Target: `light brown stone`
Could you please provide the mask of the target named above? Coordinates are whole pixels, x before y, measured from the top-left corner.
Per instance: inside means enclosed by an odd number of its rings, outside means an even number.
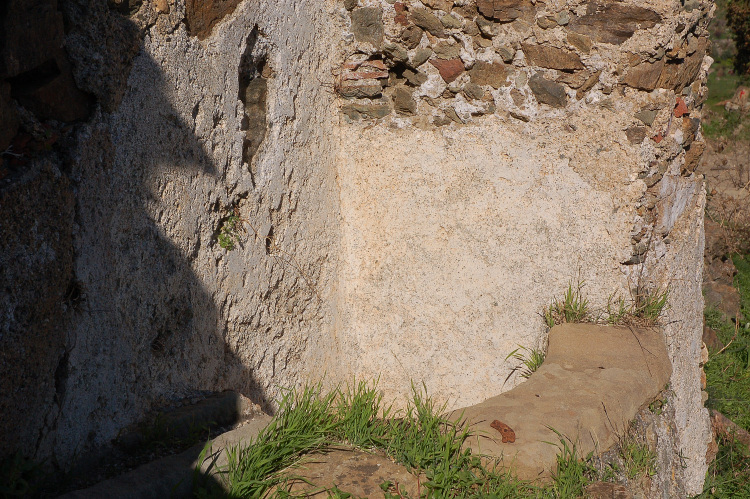
[[[535,9],[532,3],[528,0],[477,0],[477,8],[482,15],[500,22],[510,22],[520,18],[524,18],[533,21],[533,17]]]
[[[456,43],[450,43],[442,41],[433,46],[434,52],[437,58],[446,60],[459,58],[460,52],[460,45]]]
[[[523,43],[522,49],[530,65],[559,70],[564,71],[571,71],[584,69],[585,67],[576,53],[566,50],[546,45],[529,44]]]
[[[358,120],[361,118],[368,118],[375,119],[384,117],[389,114],[390,114],[391,110],[390,106],[386,103],[359,104],[353,103],[355,104],[349,104],[342,106],[342,112],[352,120]]]
[[[220,22],[223,18],[232,13],[240,2],[240,0],[186,0],[186,22],[189,34],[195,36],[202,40],[209,36],[214,26]]]
[[[349,98],[371,98],[379,96],[382,91],[382,87],[379,81],[375,79],[369,78],[368,79],[356,80],[345,80],[340,86],[339,92],[342,97]]]
[[[422,8],[417,8],[410,10],[409,18],[414,24],[422,28],[438,38],[444,38],[447,36],[443,25],[439,18],[430,11]]]
[[[649,29],[661,21],[661,16],[653,10],[638,6],[619,2],[599,2],[595,0],[587,4],[586,14],[580,17],[574,17],[569,24],[569,29],[574,32],[589,36],[598,42],[614,44],[620,44],[630,38],[637,29]]]
[[[290,471],[290,475],[295,477],[286,490],[294,495],[303,494],[305,498],[330,497],[327,491],[335,487],[356,497],[380,497],[384,495],[380,485],[386,482],[398,484],[400,492],[406,497],[418,497],[418,478],[404,467],[381,455],[346,449],[335,449],[326,453],[309,455],[300,466]]]
[[[351,28],[356,40],[360,42],[369,43],[378,48],[382,45],[384,33],[384,27],[382,19],[382,9],[373,7],[364,7],[355,9],[351,13]]]
[[[395,111],[400,114],[409,115],[415,114],[417,107],[416,103],[412,96],[412,91],[408,88],[404,86],[399,86],[395,88],[393,96],[393,102]]]
[[[588,499],[632,499],[633,495],[628,490],[625,486],[615,483],[598,481],[600,482],[595,482],[585,487],[585,497]]]
[[[422,38],[423,34],[423,30],[414,25],[408,27],[402,32],[401,37],[408,49],[412,49],[418,46]]]
[[[639,144],[643,142],[647,135],[647,128],[644,126],[632,126],[626,129],[626,134],[628,141],[632,144]]]
[[[661,392],[670,378],[671,365],[660,330],[602,326],[589,324],[562,324],[550,330],[548,352],[544,363],[528,380],[509,391],[474,406],[456,410],[452,417],[462,417],[479,436],[472,437],[467,444],[475,451],[481,451],[484,455],[498,457],[502,466],[513,469],[521,479],[548,478],[554,469],[559,449],[554,445],[560,439],[551,428],[575,442],[580,455],[584,456],[591,452],[604,452],[619,441],[610,421],[629,421]],[[504,443],[490,424],[497,419],[512,428],[516,437],[514,443]]]
[[[591,38],[585,35],[573,32],[569,32],[566,38],[568,42],[583,53],[588,54],[592,47],[592,43]]]
[[[428,7],[434,9],[441,10],[449,13],[453,6],[453,0],[423,0],[423,4]]]
[[[597,71],[589,76],[586,80],[576,92],[576,98],[581,99],[592,87],[598,83],[601,71]]]
[[[489,85],[496,89],[504,85],[507,81],[507,75],[508,73],[506,67],[501,63],[496,62],[492,63],[488,63],[483,61],[477,61],[469,71],[471,82],[477,85]]]
[[[563,86],[559,84],[546,79],[537,72],[529,80],[529,85],[535,97],[539,103],[546,104],[557,108],[561,108],[567,106],[567,95]]]

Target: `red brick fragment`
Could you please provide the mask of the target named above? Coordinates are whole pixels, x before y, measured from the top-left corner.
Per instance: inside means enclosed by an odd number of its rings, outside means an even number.
[[[689,114],[689,110],[686,104],[682,98],[678,96],[674,112],[674,116],[678,118],[681,117],[686,114]]]
[[[438,69],[439,73],[446,83],[451,83],[463,73],[465,69],[461,59],[451,59],[447,60],[441,59],[433,59],[429,62]]]
[[[658,134],[652,137],[652,141],[653,139],[656,144],[660,143],[663,139],[664,138],[661,132],[658,133]]]
[[[494,420],[490,426],[495,429],[501,433],[503,443],[514,443],[516,438],[515,433],[507,424],[503,423],[498,420]]]
[[[397,14],[404,14],[406,11],[406,5],[402,2],[398,2],[394,3],[394,8]]]
[[[388,78],[390,72],[386,71],[356,71],[358,72],[345,73],[343,77],[344,80],[351,80],[374,79],[381,79]]]
[[[404,14],[397,14],[394,19],[396,23],[401,24],[399,25],[407,26],[410,24],[406,15]]]

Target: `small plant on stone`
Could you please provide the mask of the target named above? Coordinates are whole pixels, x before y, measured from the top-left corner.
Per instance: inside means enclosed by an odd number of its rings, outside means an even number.
[[[649,404],[649,409],[653,414],[657,415],[657,416],[662,414],[664,407],[667,403],[666,399],[658,399]]]
[[[669,288],[663,289],[658,289],[651,291],[645,290],[641,290],[635,294],[634,303],[634,315],[652,325],[656,324],[662,312],[666,307],[669,296]]]
[[[547,427],[557,435],[560,444],[549,442],[545,443],[557,446],[559,450],[556,467],[552,474],[552,482],[550,488],[554,498],[574,498],[583,497],[585,487],[597,476],[596,470],[589,462],[593,454],[589,454],[583,461],[579,457],[576,443],[555,429]]]

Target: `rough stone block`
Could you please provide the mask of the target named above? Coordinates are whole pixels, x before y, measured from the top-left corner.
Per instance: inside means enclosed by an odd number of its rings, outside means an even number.
[[[559,70],[564,71],[571,71],[584,69],[585,67],[576,53],[546,45],[529,44],[523,43],[522,49],[530,65]]]
[[[535,97],[539,103],[546,104],[557,108],[561,108],[567,106],[567,95],[563,86],[559,84],[546,79],[540,74],[536,72],[529,80],[529,85]]]
[[[489,85],[496,89],[497,89],[504,85],[507,81],[507,77],[508,73],[506,67],[501,63],[489,63],[482,61],[477,61],[469,71],[471,82],[477,85]]]
[[[649,29],[661,21],[661,16],[653,10],[638,6],[619,2],[600,2],[595,0],[588,2],[585,15],[573,17],[568,26],[571,31],[589,36],[600,43],[621,44],[632,36],[637,29]]]
[[[356,40],[360,42],[372,44],[375,48],[380,48],[383,42],[384,28],[382,17],[382,9],[374,7],[364,7],[356,9],[351,12],[352,28]]]
[[[546,479],[555,468],[558,448],[548,443],[558,440],[551,427],[576,443],[578,451],[584,456],[591,452],[604,452],[620,439],[611,421],[628,422],[661,392],[669,381],[672,370],[661,330],[620,327],[608,327],[590,324],[562,324],[550,330],[548,351],[544,363],[528,380],[509,391],[476,405],[453,412],[453,417],[463,417],[481,437],[471,437],[468,443],[476,452],[480,449],[483,454],[500,458],[502,466],[513,469],[521,479]],[[499,419],[515,433],[515,440],[502,442],[492,422]]]

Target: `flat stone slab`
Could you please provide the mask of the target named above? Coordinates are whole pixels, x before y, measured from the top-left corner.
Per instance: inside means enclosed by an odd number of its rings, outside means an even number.
[[[271,420],[271,416],[259,414],[242,426],[221,435],[212,441],[210,451],[204,460],[199,459],[205,444],[199,444],[182,453],[162,458],[143,465],[131,471],[97,484],[86,489],[76,491],[63,495],[58,499],[151,499],[193,497],[193,478],[196,467],[201,463],[204,472],[226,465],[227,460],[226,453],[222,451],[227,447],[243,443],[249,443]]]
[[[500,458],[500,466],[513,468],[518,477],[527,480],[546,480],[554,470],[561,440],[554,430],[576,444],[579,456],[586,456],[589,452],[602,453],[614,445],[640,409],[655,399],[668,382],[671,374],[671,365],[660,330],[583,324],[563,324],[550,330],[548,352],[544,363],[528,380],[509,391],[474,406],[454,411],[450,417],[463,417],[476,433],[468,442],[473,451],[492,458]],[[515,435],[515,441],[511,443],[507,430],[503,433],[492,426],[495,421],[508,426]],[[495,427],[503,429],[503,425],[495,423]],[[507,441],[502,443],[504,433]]]
[[[380,485],[388,482],[392,483],[391,493],[395,492],[395,486],[405,497],[418,497],[419,486],[417,476],[409,472],[405,467],[395,463],[385,456],[352,449],[333,449],[325,454],[315,454],[305,457],[299,466],[289,470],[288,475],[301,478],[294,481],[286,489],[294,495],[302,495],[306,497],[330,497],[327,491],[335,487],[356,497],[383,497],[384,492]]]

